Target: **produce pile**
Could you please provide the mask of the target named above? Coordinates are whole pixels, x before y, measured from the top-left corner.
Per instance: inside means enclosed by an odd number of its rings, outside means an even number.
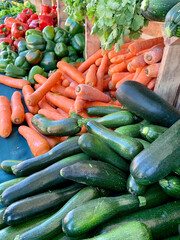
[[[139,40],[124,44],[118,54],[114,49],[107,51],[101,49],[82,63],[70,64],[62,60],[57,62],[57,70],[51,73],[46,77],[41,74],[34,74],[34,86],[27,80],[1,75],[0,80],[3,84],[21,89],[28,112],[25,113],[20,91],[14,91],[10,101],[4,96],[0,96],[0,114],[1,118],[0,135],[8,140],[14,124],[19,125],[18,132],[26,139],[34,157],[23,161],[17,160],[4,160],[1,164],[1,169],[10,174],[14,174],[17,178],[0,184],[1,200],[3,207],[0,211],[0,238],[17,240],[24,239],[87,239],[97,240],[122,239],[134,240],[134,236],[141,240],[162,239],[172,236],[178,239],[178,226],[180,222],[180,168],[179,156],[180,136],[180,112],[174,108],[152,91],[154,86],[150,88],[149,83],[156,78],[162,56],[164,45],[162,37],[149,40]],[[152,67],[152,75],[147,75]],[[110,86],[115,86],[112,91]]]

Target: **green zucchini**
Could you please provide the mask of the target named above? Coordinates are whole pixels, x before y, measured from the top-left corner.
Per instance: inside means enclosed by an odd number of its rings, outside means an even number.
[[[180,162],[179,155],[180,157],[180,119],[168,129],[161,135],[152,143],[151,143],[149,147],[145,149],[139,154],[135,157],[131,163],[130,170],[131,173],[137,182],[141,184],[146,185],[154,183],[165,177],[177,167],[179,166]]]
[[[13,172],[17,177],[25,176],[29,175],[43,169],[56,162],[63,158],[82,152],[78,144],[78,142],[79,136],[74,136],[57,145],[49,151],[46,153],[37,157],[34,157],[26,160],[17,165],[12,167]]]
[[[137,140],[142,144],[144,148],[146,148],[151,144],[149,142],[144,140],[145,139],[135,138]]]
[[[180,199],[180,177],[178,176],[169,175],[164,178],[160,180],[159,181],[160,186],[162,187],[165,192],[166,193],[171,196],[175,198]]]
[[[74,163],[80,160],[81,159],[89,159],[90,157],[84,153],[80,153],[63,159],[44,169],[25,178],[25,179],[18,183],[6,189],[2,194],[2,203],[4,206],[8,206],[14,202],[16,201],[35,194],[42,192],[58,185],[61,183],[61,187],[63,187],[63,183],[67,181],[66,179],[62,177],[59,173],[60,169],[64,167]]]
[[[122,126],[118,128],[117,127],[114,131],[122,135],[131,136],[129,137],[137,138],[141,136],[140,134],[140,130],[142,126],[142,124],[141,123],[137,123],[137,124],[128,125],[126,126]]]
[[[86,202],[91,200],[102,196],[105,196],[109,193],[93,187],[85,187],[85,188],[81,190],[76,194],[59,210],[45,221],[37,226],[28,231],[24,231],[24,233],[18,235],[16,239],[19,240],[32,240],[39,239],[37,240],[51,239],[56,236],[62,233],[62,220],[66,215],[68,212],[80,205]]]
[[[94,135],[89,133],[83,133],[79,138],[78,143],[82,151],[89,155],[90,156],[94,159],[100,160],[111,164],[116,167],[126,172],[129,172],[129,164],[122,158],[110,148],[103,142]]]
[[[162,98],[142,84],[139,83],[135,81],[126,81],[117,89],[116,94],[117,99],[127,110],[144,119],[152,123],[153,124],[162,126],[169,127],[175,123],[176,121],[180,119],[180,112],[172,106]]]
[[[52,120],[45,117],[45,116],[41,114],[37,114],[35,115],[34,115],[31,121],[34,127],[41,133],[45,135],[56,136],[70,136],[75,135],[75,134],[80,132],[81,128],[79,127],[77,119],[73,118],[69,118],[57,120]]]
[[[19,234],[23,233],[23,232],[35,227],[35,226],[39,226],[42,223],[47,219],[50,217],[51,217],[52,213],[47,213],[49,214],[44,214],[43,216],[33,219],[29,221],[26,221],[22,224],[20,224],[16,226],[9,226],[1,230],[0,231],[0,239],[3,240],[14,240],[14,239],[18,233]]]
[[[140,133],[143,138],[148,141],[151,142],[155,141],[159,136],[167,130],[167,128],[162,126],[154,125],[147,125],[149,126],[144,126],[140,129]]]
[[[22,162],[23,161],[11,160],[5,160],[1,162],[1,169],[5,172],[9,174],[13,174],[11,167],[16,165]]]
[[[128,136],[121,135],[109,129],[94,121],[91,121],[87,123],[87,130],[94,135],[104,142],[112,149],[117,153],[124,158],[128,160],[132,160],[137,154],[143,150],[143,147],[141,143],[135,139]]]
[[[107,233],[91,238],[85,239],[83,240],[118,240],[135,240],[133,239],[140,240],[152,240],[152,234],[151,232],[146,225],[140,222],[136,221],[132,221],[124,224],[118,227],[113,229]]]
[[[101,229],[99,229],[98,234],[100,234],[108,232],[115,228],[128,222],[135,221],[139,221],[147,225],[147,227],[151,230],[153,237],[153,239],[157,239],[159,240],[170,236],[175,235],[178,233],[178,224],[180,220],[180,201],[176,201],[174,202],[170,202],[157,207],[143,210],[130,214],[127,216],[115,218],[101,226]]]
[[[5,224],[12,226],[17,225],[25,221],[28,219],[34,218],[40,215],[44,212],[48,211],[49,212],[59,207],[74,195],[81,189],[83,188],[83,185],[79,184],[74,184],[62,189],[53,190],[35,195],[15,202],[8,206],[5,211],[3,216]]]
[[[87,122],[92,120],[95,121],[108,128],[114,128],[122,126],[127,125],[134,123],[135,119],[135,116],[131,113],[125,110],[121,110],[121,111],[109,114],[102,117],[96,118],[90,118],[92,119],[86,118],[81,120],[81,119],[77,122],[81,125],[82,125],[81,122],[86,126]]]
[[[176,4],[180,1],[179,0],[175,0],[167,1],[167,2],[163,0],[143,0],[141,4],[141,8],[143,11],[142,13],[144,17],[148,19],[149,20],[153,21],[164,22],[165,20],[166,15],[171,8]]]
[[[81,160],[77,162],[61,169],[60,171],[60,175],[66,179],[81,183],[88,185],[107,189],[121,192],[125,190],[126,186],[126,181],[127,179],[126,174],[119,169],[111,165],[111,164],[99,161],[91,160]]]
[[[86,110],[88,115],[91,116],[105,116],[105,115],[117,112],[123,110],[121,107],[109,106],[94,106],[87,108],[87,110]]]
[[[180,175],[180,166],[179,166],[174,170],[172,171],[174,172],[179,175]]]
[[[180,2],[179,2],[173,6],[168,12],[167,14],[166,14],[164,27],[165,33],[169,38],[173,36],[180,37],[179,33],[180,27],[180,13],[179,15],[180,9]]]
[[[176,235],[178,236],[173,236],[162,240],[180,240],[180,235]],[[64,240],[65,240],[65,239],[64,238]]]
[[[6,227],[7,227],[7,225],[4,220],[3,217],[4,213],[6,209],[7,208],[3,208],[1,209],[0,210],[0,230]]]
[[[134,195],[143,195],[145,192],[147,188],[145,185],[141,185],[137,183],[131,174],[130,175],[128,178],[127,183],[127,188],[128,192]]]

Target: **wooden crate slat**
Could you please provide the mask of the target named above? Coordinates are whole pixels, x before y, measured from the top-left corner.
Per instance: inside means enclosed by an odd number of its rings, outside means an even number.
[[[42,4],[45,5],[47,5],[51,7],[52,5],[52,0],[42,0]]]
[[[160,69],[155,88],[155,92],[162,97],[172,105],[178,109],[180,110],[180,38],[176,38],[174,37],[170,39],[166,38],[165,41],[166,46],[165,47]]]
[[[58,26],[62,28],[64,28],[66,19],[67,19],[68,15],[66,12],[63,12],[66,7],[63,1],[57,0],[57,6],[58,20]]]

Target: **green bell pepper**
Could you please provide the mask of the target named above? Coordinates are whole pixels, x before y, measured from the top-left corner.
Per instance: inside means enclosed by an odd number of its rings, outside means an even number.
[[[83,33],[85,30],[85,28],[83,24],[80,24],[74,21],[73,20],[71,17],[68,17],[66,20],[65,25],[65,29],[73,36],[78,33]]]
[[[32,29],[28,29],[25,34],[26,37],[33,34],[42,36],[42,32],[40,30]]]
[[[46,43],[45,53],[46,52],[53,52],[56,44],[52,41],[51,40],[47,40]]]
[[[45,27],[42,32],[43,36],[43,37],[46,41],[49,40],[53,40],[55,35],[55,31],[53,26],[49,26],[49,25]]]
[[[13,63],[18,56],[17,53],[11,50],[5,50],[1,52],[0,55],[0,59],[11,59]]]
[[[14,61],[15,66],[19,67],[25,70],[25,71],[29,71],[31,67],[29,63],[27,61],[25,57],[26,56],[18,56],[15,61],[15,63]]]
[[[33,65],[35,65],[40,62],[43,56],[43,54],[40,50],[32,49],[31,50],[30,49],[26,55],[26,59],[28,62],[29,63]]]
[[[19,42],[18,45],[18,53],[22,52],[26,50],[27,50],[27,45],[25,40],[23,40]]]
[[[6,68],[8,64],[12,63],[12,60],[10,59],[0,59],[0,73],[5,73]]]
[[[68,32],[63,29],[61,29],[57,31],[54,38],[54,42],[57,43],[62,42],[66,44],[70,42],[70,37]]]
[[[79,33],[75,35],[71,40],[72,47],[77,51],[79,52],[83,52],[85,47],[85,35],[83,33]]]
[[[33,66],[29,72],[28,79],[28,81],[32,83],[33,84],[37,83],[36,82],[34,79],[34,75],[37,74],[43,75],[45,77],[49,76],[47,75],[48,74],[44,72],[44,69],[37,65]]]
[[[28,49],[34,49],[42,51],[45,50],[45,41],[43,37],[44,36],[34,34],[30,34],[32,35],[28,35],[26,38],[27,46]]]
[[[56,56],[54,52],[45,52],[43,57],[40,63],[40,67],[41,67],[45,70],[43,71],[50,72],[48,71],[53,70],[57,68],[57,60]]]
[[[26,55],[29,51],[30,50],[26,50],[21,52],[18,54],[21,56],[26,56]]]
[[[84,62],[86,60],[83,58],[80,58],[76,59],[76,62]]]
[[[12,50],[12,46],[8,43],[3,41],[0,43],[0,50],[1,52],[5,50]]]
[[[66,56],[68,57],[64,57],[60,60],[68,63],[72,62],[73,61],[69,58],[71,57]]]
[[[55,32],[56,33],[63,28],[57,27],[54,28]]]
[[[56,45],[54,51],[57,56],[61,58],[67,56],[68,54],[68,49],[66,45],[67,44],[62,43],[64,42],[58,42],[60,43],[56,43]]]
[[[26,76],[27,74],[27,72],[23,69],[14,65],[15,64],[9,63],[11,64],[8,64],[5,71],[7,77],[8,76],[16,78],[22,78]]]
[[[66,47],[68,48],[68,56],[70,57],[71,61],[74,61],[72,62],[76,61],[77,58],[78,60],[78,56],[76,50],[71,46]]]

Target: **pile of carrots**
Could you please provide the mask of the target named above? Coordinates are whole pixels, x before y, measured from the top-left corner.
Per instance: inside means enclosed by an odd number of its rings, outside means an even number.
[[[154,89],[163,53],[164,46],[164,42],[162,37],[145,40],[139,40],[122,45],[121,49],[118,53],[113,49],[109,51],[104,51],[100,49],[85,61],[76,67],[60,60],[57,65],[58,70],[54,72],[47,78],[37,74],[34,77],[36,83],[33,88],[27,80],[21,79],[16,79],[1,75],[0,78],[0,83],[16,88],[22,89],[22,93],[24,100],[29,112],[25,113],[21,98],[21,92],[15,91],[11,98],[11,104],[5,96],[0,96],[0,136],[6,138],[11,134],[12,128],[12,124],[22,124],[26,120],[28,126],[24,125],[19,126],[18,131],[26,140],[34,156],[40,155],[48,151],[57,144],[65,140],[68,137],[51,137],[40,134],[34,127],[31,122],[33,115],[39,113],[52,120],[58,120],[70,117],[70,112],[75,112],[79,114],[83,117],[89,117],[86,112],[87,108],[93,106],[121,106],[115,98],[116,89],[125,81],[130,80],[137,81],[145,85],[152,90]],[[81,133],[87,131],[83,127]]]

